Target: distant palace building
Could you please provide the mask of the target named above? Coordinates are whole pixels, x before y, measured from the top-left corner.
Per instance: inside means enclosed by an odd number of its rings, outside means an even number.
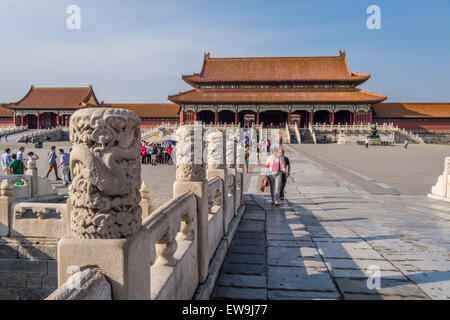
[[[339,56],[323,57],[285,57],[263,58],[211,58],[209,53],[205,54],[202,71],[198,74],[184,76],[181,78],[195,89],[169,96],[169,100],[181,106],[180,122],[202,121],[206,123],[237,123],[249,125],[253,122],[257,124],[274,125],[297,122],[300,126],[305,126],[309,123],[327,123],[332,124],[343,123],[363,123],[372,122],[372,105],[387,100],[386,96],[356,88],[370,78],[370,74],[363,74],[350,71],[347,64],[345,52],[340,51]]]
[[[141,127],[147,127],[156,126],[162,123],[178,123],[179,119],[179,106],[171,103],[149,104],[104,104],[99,102],[95,94],[92,86],[83,87],[40,88],[32,86],[27,94],[18,102],[0,105],[0,125],[11,125],[22,126],[27,125],[30,129],[43,128],[49,128],[63,126],[69,126],[71,116],[77,109],[88,107],[108,107],[123,108],[131,110],[137,113],[141,118]]]
[[[17,102],[6,105],[8,109],[13,110],[13,124],[22,126],[27,125],[30,129],[43,128],[48,128],[62,126],[68,126],[70,122],[70,117],[75,111],[88,105],[95,106],[99,106],[100,104],[95,95],[92,86],[84,87],[60,88],[39,88],[31,86],[29,91],[22,99]]]
[[[191,123],[201,121],[207,124],[216,123],[238,123],[243,126],[262,123],[266,126],[283,126],[287,123],[296,123],[302,127],[307,127],[309,123],[342,124],[391,123],[412,131],[450,130],[450,103],[383,103],[387,96],[356,88],[369,79],[372,75],[353,72],[348,67],[345,52],[340,51],[338,56],[316,57],[227,58],[212,58],[209,53],[204,55],[203,65],[200,73],[182,76],[183,80],[194,88],[192,90],[169,96],[170,103],[107,103],[99,102],[92,86],[73,88],[39,88],[32,86],[26,95],[18,102],[0,104],[0,126],[9,125],[27,125],[31,128],[46,128],[69,125],[71,116],[76,110],[90,106],[99,107],[125,108],[134,111],[141,119],[141,127],[152,127],[164,123]]]
[[[424,131],[450,130],[450,103],[381,103],[373,106],[374,112],[374,122],[381,123],[393,123],[399,127],[415,132]]]

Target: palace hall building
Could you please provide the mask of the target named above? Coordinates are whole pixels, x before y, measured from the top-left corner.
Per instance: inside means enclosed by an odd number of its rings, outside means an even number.
[[[263,123],[268,126],[281,126],[295,122],[304,127],[310,123],[345,124],[355,124],[372,122],[373,111],[372,106],[387,99],[385,95],[378,94],[356,88],[370,78],[370,74],[352,72],[348,66],[345,52],[340,51],[338,56],[314,57],[231,58],[212,58],[209,53],[204,55],[203,65],[200,73],[182,76],[183,80],[194,88],[192,90],[169,96],[168,99],[181,106],[180,123],[191,123],[195,121],[201,121],[205,123],[232,123],[246,125]]]
[[[0,125],[6,125],[27,126],[31,129],[38,129],[51,128],[63,126],[69,126],[71,115],[76,111],[82,108],[91,107],[101,107],[124,108],[135,112],[141,119],[141,128],[157,126],[163,123],[170,123],[175,124],[179,122],[179,106],[172,103],[144,103],[140,104],[132,103],[114,103],[106,104],[98,100],[92,86],[80,87],[54,87],[52,88],[31,86],[28,92],[19,102],[0,104]]]
[[[32,85],[27,93],[22,99],[17,102],[7,104],[5,107],[13,111],[13,123],[18,126],[27,126],[31,129],[44,128],[49,128],[63,126],[69,126],[70,120],[70,116],[79,109],[88,106],[99,106],[100,104],[96,97],[92,86],[80,87],[39,88]]]

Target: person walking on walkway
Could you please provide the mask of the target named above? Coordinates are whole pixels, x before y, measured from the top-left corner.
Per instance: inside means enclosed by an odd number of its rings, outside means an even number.
[[[408,140],[405,139],[404,148],[407,149],[408,147]]]
[[[47,179],[48,178],[50,173],[54,168],[56,180],[58,181],[62,180],[58,177],[58,172],[56,160],[57,158],[56,151],[56,147],[52,145],[51,150],[48,154],[48,169],[46,175]]]
[[[272,202],[271,203],[272,205],[279,206],[280,195],[282,178],[282,173],[286,171],[286,168],[283,157],[280,157],[277,151],[273,150],[275,151],[267,158],[266,166],[267,170],[267,175],[269,179],[270,189]]]
[[[12,158],[10,154],[12,149],[8,148],[6,150],[5,148],[5,152],[1,157],[1,163],[4,175],[5,174],[10,174],[9,165],[12,161]]]
[[[65,153],[63,149],[59,149],[59,153],[61,156],[61,162],[58,167],[62,167],[62,179],[63,177],[64,186],[68,185],[69,183],[70,162],[70,158],[68,154],[66,153]]]
[[[369,142],[368,138],[366,138],[365,143],[365,147],[368,148],[369,146]]]
[[[285,156],[285,152],[284,149],[280,149],[279,154],[279,156],[283,158],[286,168],[285,167],[286,171],[284,172],[282,172],[282,178],[280,194],[280,200],[284,200],[285,198],[284,192],[287,180],[287,179],[290,175],[291,167],[290,163],[289,158]]]
[[[250,151],[249,146],[247,143],[245,146],[245,159],[246,173],[249,173],[249,163]]]

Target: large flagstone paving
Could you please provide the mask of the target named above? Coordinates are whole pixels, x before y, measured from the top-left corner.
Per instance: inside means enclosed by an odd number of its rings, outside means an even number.
[[[371,194],[303,155],[294,148],[288,147],[287,153],[293,166],[293,173],[286,189],[287,200],[278,208],[271,206],[269,196],[258,191],[262,177],[256,174],[249,176],[248,189],[245,201],[248,208],[234,238],[212,295],[212,299],[450,299],[450,204],[428,200],[425,196],[390,195]],[[372,276],[374,266],[379,267],[381,287],[373,290],[367,285],[368,277]]]

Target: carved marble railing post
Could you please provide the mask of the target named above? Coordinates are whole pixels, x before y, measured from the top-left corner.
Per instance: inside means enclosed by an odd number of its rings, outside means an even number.
[[[228,202],[226,186],[228,175],[226,163],[226,137],[223,131],[217,130],[207,130],[205,133],[206,146],[207,152],[206,156],[207,162],[207,169],[206,174],[207,180],[211,180],[218,176],[222,181],[222,189],[223,229],[223,233],[226,234],[228,230]]]
[[[32,159],[30,159],[27,163],[28,170],[25,173],[31,176],[31,196],[36,198],[39,194],[38,188],[39,186],[39,179],[38,172],[36,164],[36,160]]]
[[[206,178],[206,166],[203,161],[203,135],[204,131],[202,125],[184,125],[177,129],[176,135],[177,139],[177,151],[176,180],[173,186],[173,195],[176,197],[188,191],[192,192],[196,195],[197,201],[197,217],[198,239],[199,275],[199,280],[202,284],[206,280],[208,273],[209,262],[208,253],[208,186]]]
[[[141,199],[140,205],[142,209],[142,219],[144,219],[150,215],[151,211],[151,204],[150,193],[150,189],[145,182],[143,182],[140,190],[142,201]]]
[[[237,210],[240,206],[244,204],[244,199],[243,195],[244,189],[245,164],[245,137],[243,132],[242,129],[238,129],[237,133],[236,134],[236,169],[239,173],[240,178],[238,182],[237,180],[236,186],[238,187],[239,185],[240,199]]]
[[[230,209],[233,213],[229,219],[228,224],[230,223],[232,218],[237,214],[237,210],[235,198],[236,194],[236,184],[237,178],[236,180],[237,175],[236,164],[236,149],[237,151],[236,134],[237,134],[236,129],[226,130],[226,159],[228,175],[232,177],[231,185],[228,185],[228,190],[227,192],[233,196],[233,205]]]
[[[13,195],[14,191],[14,185],[12,181],[8,179],[2,181],[0,188],[1,197],[0,198],[0,236],[5,237],[9,235],[11,222],[10,221],[11,217],[10,212],[11,203],[15,200]]]
[[[150,266],[153,258],[151,250],[142,250],[148,245],[145,232],[141,228],[141,196],[139,190],[141,186],[140,136],[140,119],[135,113],[128,110],[107,108],[85,108],[73,113],[70,123],[70,139],[73,145],[71,156],[71,169],[73,182],[69,190],[71,225],[71,235],[61,239],[58,245],[58,282],[61,286],[71,275],[74,270],[96,265],[111,281],[113,292],[113,299],[150,299]]]
[[[428,196],[428,197],[436,199],[443,200],[450,202],[450,190],[448,189],[450,174],[450,157],[446,157],[444,163],[444,169],[443,174],[439,176],[436,185],[432,187],[432,192]]]

